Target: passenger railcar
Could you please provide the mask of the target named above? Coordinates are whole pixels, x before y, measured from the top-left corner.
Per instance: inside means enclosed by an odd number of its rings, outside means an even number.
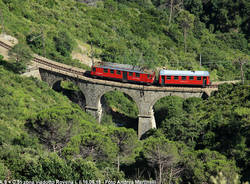
[[[159,78],[158,81],[160,85],[178,85],[185,86],[183,85],[190,86],[200,86],[204,87],[209,85],[211,84],[208,71],[190,71],[172,70],[160,70],[159,74]]]
[[[92,66],[91,71],[91,75],[95,77],[107,78],[108,79],[121,81],[125,82],[142,83],[149,84],[153,84],[153,83],[155,79],[155,72],[154,72],[150,70],[145,70],[137,66],[134,66],[125,64],[121,64],[105,62],[101,62]]]

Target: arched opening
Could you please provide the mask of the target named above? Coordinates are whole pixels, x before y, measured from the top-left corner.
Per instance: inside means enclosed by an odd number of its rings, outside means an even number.
[[[138,129],[138,116],[139,112],[138,111],[138,107],[136,103],[128,94],[118,91],[114,90],[116,91],[110,91],[104,94],[101,98],[101,103],[103,115],[102,114],[102,119],[101,123],[108,124],[114,124],[117,126],[125,127],[128,128],[132,128],[137,131]]]
[[[155,104],[153,106],[154,114],[157,127],[162,127],[162,124],[164,120],[169,119],[172,117],[177,116],[179,116],[181,111],[183,102],[186,99],[176,96],[166,96],[157,100]]]
[[[187,99],[176,96],[167,96],[158,100],[154,105],[154,109],[155,113],[154,113],[157,126],[169,140],[176,141],[181,141],[190,146],[193,147],[197,146],[197,141],[200,135],[205,124],[199,120],[202,111],[201,106],[202,108],[202,99],[197,97],[185,98]]]
[[[86,102],[85,96],[84,95],[81,91],[78,86],[77,86],[72,82],[68,80],[60,80],[58,81],[57,81],[53,84],[52,89],[60,93],[61,93],[66,96],[73,102],[77,104],[84,110],[85,110]]]
[[[58,92],[61,92],[62,90],[61,84],[61,80],[60,80],[58,81],[57,81],[53,84],[52,89]]]

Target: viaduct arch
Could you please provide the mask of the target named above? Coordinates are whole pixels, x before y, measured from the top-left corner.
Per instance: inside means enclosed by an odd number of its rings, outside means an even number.
[[[85,97],[86,102],[85,111],[91,114],[100,122],[102,113],[101,101],[101,97],[106,93],[112,91],[119,91],[124,93],[130,96],[135,102],[137,106],[139,111],[138,118],[138,136],[140,137],[147,131],[152,128],[156,128],[156,126],[153,109],[154,104],[160,99],[166,96],[179,96],[183,98],[196,97],[202,97],[203,93],[207,93],[204,88],[183,88],[165,87],[147,86],[123,83],[116,82],[89,78],[82,76],[77,75],[77,76],[56,71],[46,68],[39,68],[40,75],[42,80],[48,83],[50,87],[54,87],[52,86],[59,81],[68,80],[72,82],[77,85]]]
[[[139,138],[147,131],[152,128],[156,128],[154,117],[153,107],[156,102],[161,98],[167,96],[179,96],[184,98],[195,97],[202,97],[203,93],[204,94],[209,97],[212,91],[217,91],[219,87],[207,88],[184,88],[166,87],[148,86],[129,84],[115,82],[88,78],[84,76],[85,70],[70,66],[47,59],[38,55],[34,54],[33,63],[36,69],[33,69],[34,72],[38,67],[39,71],[26,76],[34,76],[41,79],[49,84],[51,88],[58,81],[69,80],[79,87],[81,91],[85,97],[86,103],[85,110],[97,118],[100,123],[101,116],[101,105],[100,100],[103,94],[109,91],[118,90],[127,94],[136,102],[139,111],[138,120],[139,118],[138,127],[138,134]],[[11,44],[5,40],[0,39],[0,47],[3,48],[5,53],[12,48],[13,44]],[[233,83],[239,81],[232,81],[226,83]]]

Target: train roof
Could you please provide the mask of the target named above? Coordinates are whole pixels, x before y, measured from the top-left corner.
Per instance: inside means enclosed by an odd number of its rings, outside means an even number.
[[[98,62],[100,63],[95,63],[93,67],[97,67],[111,69],[124,71],[131,72],[142,73],[151,74],[154,72],[151,70],[149,70],[142,67],[130,65],[128,64],[122,64],[107,62]]]
[[[175,70],[160,70],[160,75],[164,75],[179,76],[209,76],[209,72],[207,71],[191,71]]]

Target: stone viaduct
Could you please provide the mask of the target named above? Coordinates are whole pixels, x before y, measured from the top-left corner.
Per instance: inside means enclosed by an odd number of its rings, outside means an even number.
[[[50,68],[39,67],[39,70],[41,78],[44,81],[53,89],[60,81],[70,81],[77,85],[85,97],[86,102],[85,111],[91,114],[100,122],[102,114],[101,97],[106,93],[110,91],[119,91],[125,93],[133,99],[137,106],[139,111],[138,118],[138,136],[140,137],[147,131],[152,128],[156,128],[156,126],[153,109],[154,104],[160,99],[166,96],[179,96],[183,98],[196,97],[202,97],[204,94],[209,96],[211,92],[216,89],[204,88],[190,88],[172,87],[168,87],[148,86],[117,82],[98,79],[94,79],[78,75],[73,75],[51,70]]]
[[[86,102],[85,111],[93,115],[100,123],[102,112],[101,101],[101,97],[106,93],[110,91],[120,91],[126,94],[132,98],[136,104],[138,108],[139,112],[138,117],[138,134],[139,138],[147,131],[152,128],[156,128],[156,126],[153,109],[154,104],[161,98],[168,96],[179,96],[183,98],[196,97],[201,97],[205,95],[209,96],[212,91],[218,90],[218,88],[201,88],[179,87],[168,87],[148,86],[125,83],[90,78],[85,76],[85,70],[52,61],[46,58],[34,54],[33,63],[34,66],[37,70],[37,74],[31,74],[34,75],[39,75],[43,81],[47,82],[49,86],[53,88],[57,84],[61,81],[70,81],[77,85],[85,97]],[[0,40],[0,46],[8,50],[12,47],[5,43]]]

